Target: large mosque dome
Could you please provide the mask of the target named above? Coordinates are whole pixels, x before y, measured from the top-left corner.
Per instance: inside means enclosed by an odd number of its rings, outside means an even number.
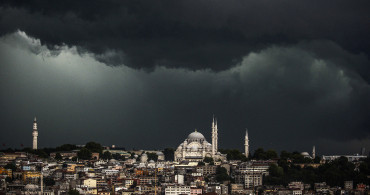
[[[204,139],[203,140],[206,138],[203,136],[204,135],[196,131],[191,133],[190,133],[188,137],[188,140],[193,141]]]

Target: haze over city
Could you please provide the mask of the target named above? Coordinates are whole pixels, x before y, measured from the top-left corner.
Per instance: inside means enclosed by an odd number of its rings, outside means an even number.
[[[370,150],[370,63],[369,59],[370,49],[369,1],[297,1],[291,0],[279,1],[221,0],[187,1],[111,1],[68,1],[49,3],[42,1],[0,1],[0,99],[1,149],[31,147],[33,118],[37,116],[39,148],[56,146],[67,143],[82,144],[93,141],[106,145],[113,144],[131,149],[161,149],[169,147],[176,148],[195,128],[211,141],[211,125],[213,116],[217,117],[219,148],[234,148],[243,149],[245,130],[249,129],[250,151],[259,148],[294,151],[311,151],[314,144],[318,154],[350,154],[359,153],[362,146]]]

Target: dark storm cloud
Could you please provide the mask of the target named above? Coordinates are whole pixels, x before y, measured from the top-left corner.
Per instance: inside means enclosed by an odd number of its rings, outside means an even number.
[[[68,142],[80,144],[92,140],[108,144],[145,148],[176,147],[196,127],[209,138],[211,117],[214,113],[219,119],[220,146],[226,148],[242,148],[245,128],[249,128],[252,150],[261,146],[266,148],[308,150],[316,143],[318,151],[329,153],[340,151],[346,153],[363,146],[370,148],[370,86],[370,58],[370,1],[306,1],[286,0],[280,1],[222,0],[92,1],[41,1],[1,1],[0,8],[0,103],[1,107],[0,122],[3,126],[0,142],[15,146],[21,142],[28,145],[30,136],[30,122],[36,114],[39,119],[41,146],[48,146]]]
[[[2,93],[0,104],[2,109],[0,119],[3,129],[0,142],[16,146],[21,143],[30,144],[32,119],[34,114],[39,118],[40,136],[40,146],[48,146],[67,142],[80,144],[93,140],[109,145],[114,144],[128,147],[151,148],[176,147],[196,127],[210,140],[210,128],[211,118],[214,113],[219,119],[219,128],[220,148],[242,148],[245,128],[249,128],[252,150],[258,147],[292,150],[310,150],[312,145],[316,144],[319,153],[352,153],[354,149],[364,146],[369,148],[370,87],[355,67],[362,67],[370,62],[366,56],[351,53],[330,41],[307,41],[288,46],[271,46],[259,51],[245,54],[239,62],[224,70],[218,72],[209,69],[195,70],[158,66],[149,72],[124,66],[112,67],[96,61],[96,54],[87,52],[79,54],[76,47],[60,46],[53,46],[54,50],[47,49],[38,39],[30,37],[24,32],[19,31],[2,37],[0,41],[0,89]],[[118,51],[111,50],[105,54],[109,55]],[[18,139],[6,139],[10,137]]]
[[[71,1],[2,1],[0,16],[0,29],[2,34],[14,32],[17,28],[41,39],[45,44],[56,45],[65,44],[78,47],[80,52],[86,50],[98,55],[98,59],[111,65],[123,64],[136,68],[153,68],[159,65],[169,67],[182,67],[189,68],[194,70],[208,68],[215,70],[224,70],[240,62],[245,54],[268,47],[272,44],[287,45],[293,45],[303,40],[327,40],[332,41],[338,46],[354,53],[370,54],[370,31],[369,12],[370,2],[366,0],[354,1],[305,1],[287,0],[279,1],[261,0],[257,1],[247,0],[232,0],[228,1],[214,0],[170,0],[148,1],[144,0],[134,1]]]

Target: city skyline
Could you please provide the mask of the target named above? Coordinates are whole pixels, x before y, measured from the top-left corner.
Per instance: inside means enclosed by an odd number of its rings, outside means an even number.
[[[66,143],[79,144],[95,141],[105,145],[116,145],[128,148],[157,149],[169,147],[176,148],[193,129],[198,129],[208,140],[212,140],[211,133],[212,115],[218,116],[218,148],[235,148],[244,151],[245,128],[248,129],[250,153],[260,147],[267,149],[310,152],[315,145],[317,155],[328,154],[348,154],[359,153],[361,148],[370,148],[370,60],[370,33],[368,1],[339,1],[335,3],[286,0],[284,3],[265,1],[236,0],[225,2],[217,0],[207,1],[162,1],[154,2],[140,1],[96,1],[96,3],[67,1],[63,5],[43,2],[7,1],[0,2],[0,121],[2,125],[0,140],[1,148],[14,147],[32,147],[32,118],[37,116],[38,148],[53,147]]]
[[[223,149],[237,149],[241,152],[248,158],[249,155],[253,155],[254,151],[261,148],[263,149],[272,150],[278,152],[284,151],[293,152],[298,152],[307,153],[314,158],[316,154],[315,145],[313,145],[311,154],[307,151],[289,150],[290,149],[275,150],[275,148],[270,148],[256,147],[252,152],[249,148],[248,128],[245,132],[244,143],[244,150],[239,148],[220,148]],[[20,143],[20,147],[15,146],[14,148],[6,146],[7,145],[3,143],[1,150],[5,150],[9,148],[15,149],[17,150],[27,148],[31,148],[35,150],[39,149],[48,148],[52,148],[60,145],[58,145],[48,146],[41,148],[37,147],[38,143],[37,136],[38,136],[37,125],[36,117],[35,116],[33,122],[32,143],[32,147],[27,147],[29,146]],[[216,142],[216,148],[214,151],[213,148],[214,144],[211,144],[212,148],[211,153],[213,154],[218,151],[217,146],[218,138],[214,139],[213,133],[215,132],[216,138],[218,133],[217,123],[217,119],[213,114],[212,127],[211,127],[212,131],[211,135],[212,143]],[[350,156],[352,155],[367,156],[367,152],[365,147],[361,147],[359,152],[353,151],[355,152],[351,153],[343,154],[345,153],[337,154],[331,154],[325,153],[319,155],[321,156],[329,155],[340,156]],[[124,148],[128,151],[133,150],[150,150],[154,148],[140,148],[130,147],[126,148],[126,146],[113,144],[109,143],[108,145],[104,145],[104,147],[120,148]],[[84,146],[84,143],[62,143],[61,145],[68,144],[79,146]],[[167,147],[165,146],[161,148],[155,148],[154,150],[160,151],[166,148],[171,148],[176,149],[176,147],[169,146]],[[193,134],[194,132],[199,134],[203,136],[195,127],[195,131],[188,136]],[[96,142],[91,140],[88,142]],[[203,139],[207,139],[205,138],[203,137]]]

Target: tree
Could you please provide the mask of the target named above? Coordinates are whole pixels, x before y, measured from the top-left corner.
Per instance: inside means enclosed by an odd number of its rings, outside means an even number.
[[[276,164],[271,164],[268,170],[269,170],[269,174],[273,177],[282,177],[284,175],[284,171],[282,167],[277,166]]]
[[[370,157],[369,157],[363,161],[360,165],[359,167],[360,171],[361,172],[367,175],[370,175]]]
[[[314,184],[314,182],[326,182],[330,186],[342,186],[343,188],[344,181],[352,180],[356,183],[368,183],[369,181],[365,172],[366,168],[365,162],[362,162],[359,166],[360,171],[356,171],[356,167],[354,163],[348,161],[347,157],[341,157],[335,160],[326,163],[321,165],[317,168],[311,167],[309,166],[301,168],[300,166],[295,165],[295,162],[305,162],[309,160],[305,159],[301,154],[297,152],[289,153],[285,151],[280,155],[284,157],[278,161],[278,165],[271,165],[269,168],[269,176],[264,177],[264,183],[268,185],[286,185],[292,181],[301,181],[308,184]],[[285,159],[293,159],[294,162],[290,162]]]
[[[370,175],[370,157],[369,157],[365,159],[364,158],[363,162],[360,163],[359,168],[360,171],[358,176],[357,183],[365,183],[369,184],[370,182],[370,178],[368,178],[368,175]]]
[[[112,155],[109,151],[105,151],[102,155],[101,158],[107,160],[108,160],[112,159]]]
[[[245,161],[247,160],[246,156],[237,149],[220,149],[220,152],[224,154],[226,154],[227,158],[227,160],[240,160]]]
[[[199,163],[198,161],[198,166],[204,166],[205,164],[205,163],[200,161]]]
[[[44,184],[47,186],[51,186],[55,185],[55,182],[53,178],[49,177],[45,177],[43,180]]]
[[[309,163],[313,161],[309,158],[306,158],[300,153],[296,151],[292,153],[291,157],[293,161],[293,163]]]
[[[43,158],[49,158],[49,156],[45,151],[44,149],[38,149],[34,151],[34,155],[35,154],[40,157]]]
[[[123,156],[117,153],[113,154],[112,153],[112,158],[114,158],[116,160],[125,160],[125,156]]]
[[[68,191],[68,195],[80,195],[79,191],[77,190],[71,189]]]
[[[76,145],[68,144],[64,144],[62,145],[58,147],[57,146],[55,150],[58,151],[71,151],[77,149],[77,146]]]
[[[267,158],[267,156],[263,148],[258,148],[254,153],[253,158],[259,160],[266,160]]]
[[[148,161],[153,160],[153,161],[157,161],[158,159],[158,155],[155,153],[147,153],[148,159]]]
[[[269,167],[269,174],[268,176],[264,176],[263,179],[264,180],[263,182],[268,185],[278,185],[285,184],[284,181],[284,169],[281,167],[275,164],[271,164]]]
[[[33,153],[33,149],[29,147],[25,147],[27,148],[23,148],[21,151],[28,153]]]
[[[8,148],[5,150],[3,150],[3,152],[8,153],[14,153],[15,152],[12,148]]]
[[[208,163],[213,163],[214,161],[212,157],[205,157],[203,160],[203,162]]]
[[[78,158],[80,159],[87,160],[91,159],[92,155],[91,151],[86,148],[82,148],[77,154]]]
[[[55,158],[57,160],[62,160],[62,157],[60,153],[58,153],[60,152],[56,153]]]
[[[5,165],[4,168],[7,169],[11,169],[13,172],[16,171],[17,168],[15,164],[11,163],[9,163]]]
[[[316,156],[314,160],[313,158],[314,163],[320,163],[321,159],[321,157],[317,156]]]
[[[87,144],[86,142],[85,148],[86,148],[92,152],[102,154],[102,152],[103,148],[102,148],[101,144],[94,142],[88,142]]]
[[[10,183],[14,180],[10,177],[6,177],[5,180],[7,183]]]
[[[165,148],[163,152],[164,156],[165,156],[165,160],[168,161],[174,161],[174,151],[176,151],[172,148]]]
[[[227,171],[226,168],[222,167],[221,168],[220,166],[216,168],[216,179],[218,182],[222,182],[228,180],[230,180],[230,178],[228,174],[227,175]]]
[[[284,150],[282,151],[281,151],[280,155],[280,159],[286,160],[291,158],[291,153],[288,152]]]
[[[267,159],[277,159],[278,157],[277,153],[276,152],[276,151],[270,149],[266,151],[266,155]]]

